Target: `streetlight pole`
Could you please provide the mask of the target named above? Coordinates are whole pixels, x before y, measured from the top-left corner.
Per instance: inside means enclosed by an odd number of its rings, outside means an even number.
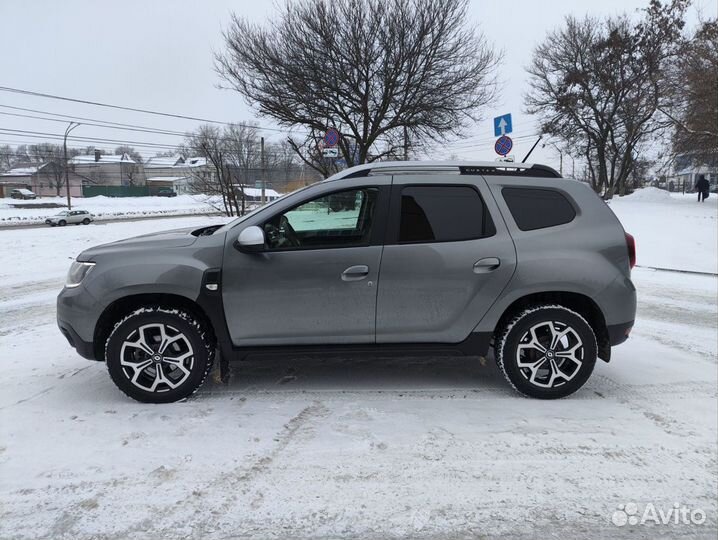
[[[70,191],[68,167],[67,146],[67,139],[68,135],[72,130],[81,125],[80,123],[70,122],[64,134],[63,148],[64,152],[64,171],[66,190],[67,202],[68,210],[71,210],[71,195]]]
[[[560,161],[559,166],[559,173],[562,177],[563,173],[563,152],[556,143],[552,142],[542,144],[542,148],[546,147],[547,144],[551,144],[559,154]]]

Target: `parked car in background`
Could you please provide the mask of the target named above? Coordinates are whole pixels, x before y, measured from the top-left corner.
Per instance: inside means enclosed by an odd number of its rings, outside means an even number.
[[[157,193],[157,196],[168,197],[176,197],[177,193],[173,190],[170,188],[160,188]]]
[[[14,199],[22,199],[26,200],[31,199],[35,199],[38,197],[35,193],[27,189],[22,188],[18,189],[14,189],[10,191],[10,197]]]
[[[68,224],[74,224],[78,225],[82,224],[87,225],[93,221],[94,221],[94,216],[86,210],[73,210],[71,211],[63,211],[45,220],[45,223],[51,226],[64,226]]]

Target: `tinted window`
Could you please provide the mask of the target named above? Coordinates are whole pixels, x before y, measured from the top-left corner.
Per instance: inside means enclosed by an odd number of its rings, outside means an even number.
[[[574,208],[564,195],[557,191],[548,189],[516,188],[503,188],[502,195],[517,225],[521,230],[526,231],[550,227],[567,223],[573,220],[576,215]]]
[[[399,242],[433,242],[456,241],[480,238],[495,234],[494,225],[478,192],[473,188],[466,186],[413,186],[402,189]]]
[[[343,247],[369,244],[378,192],[377,188],[363,188],[329,194],[307,202],[274,217],[264,224],[267,247],[271,249],[297,249]]]

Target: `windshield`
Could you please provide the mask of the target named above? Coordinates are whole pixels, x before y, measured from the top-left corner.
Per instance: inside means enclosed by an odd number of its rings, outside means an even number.
[[[67,211],[62,211],[55,215],[60,216],[65,216],[69,214],[69,212]]]

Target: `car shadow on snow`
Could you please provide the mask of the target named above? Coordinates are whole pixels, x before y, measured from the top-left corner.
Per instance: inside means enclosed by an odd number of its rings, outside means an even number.
[[[246,394],[272,392],[288,393],[297,392],[415,392],[485,391],[504,393],[511,390],[491,357],[483,361],[477,357],[455,356],[410,356],[394,357],[372,356],[331,356],[313,357],[302,355],[285,355],[281,356],[256,356],[244,361],[230,363],[230,380],[222,384],[217,368],[199,391],[198,396],[227,393]]]

